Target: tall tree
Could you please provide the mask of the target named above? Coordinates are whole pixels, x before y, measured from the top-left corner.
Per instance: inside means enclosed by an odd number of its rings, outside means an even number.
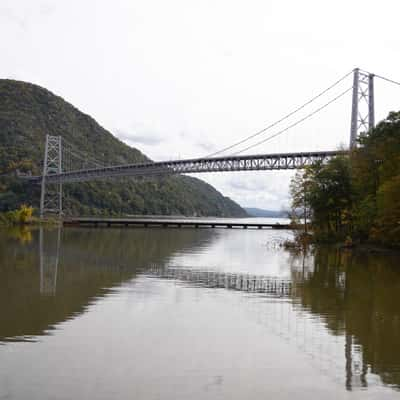
[[[309,199],[310,197],[310,185],[311,183],[306,173],[299,171],[297,171],[291,182],[290,186],[291,204],[291,216],[293,221],[298,224],[298,223],[302,222],[304,227],[304,232],[308,234],[308,222],[311,217],[311,208]]]

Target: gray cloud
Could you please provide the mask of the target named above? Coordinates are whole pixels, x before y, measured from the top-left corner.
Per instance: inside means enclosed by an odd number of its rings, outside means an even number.
[[[216,150],[216,148],[214,144],[208,141],[199,141],[195,143],[200,149],[207,153],[208,153],[212,152]]]
[[[149,132],[140,134],[134,133],[130,133],[119,129],[115,130],[116,136],[122,140],[130,142],[136,144],[140,144],[148,146],[152,146],[159,145],[164,139],[160,134],[154,133]]]
[[[26,31],[34,26],[32,25],[37,18],[37,16],[48,17],[55,13],[55,8],[54,3],[45,2],[35,3],[32,2],[31,4],[25,4],[21,3],[20,7],[16,7],[4,5],[0,5],[0,20],[8,21],[13,23],[17,26],[24,31]]]
[[[44,2],[40,4],[39,9],[41,14],[45,16],[49,16],[53,14],[54,14],[56,8],[55,7],[53,2],[52,4],[45,2]]]
[[[13,9],[6,6],[0,6],[0,20],[9,21],[14,23],[20,28],[23,30],[27,30],[27,26],[26,19],[17,14]]]
[[[248,179],[238,179],[236,180],[230,180],[228,183],[231,188],[235,190],[246,191],[255,192],[253,191],[265,190],[269,187],[265,183],[258,180]]]

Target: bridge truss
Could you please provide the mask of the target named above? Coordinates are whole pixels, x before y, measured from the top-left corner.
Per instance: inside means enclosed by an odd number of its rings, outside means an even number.
[[[194,173],[217,172],[248,171],[285,170],[301,169],[318,162],[324,162],[335,156],[347,154],[347,151],[327,151],[323,152],[308,152],[239,156],[208,158],[203,158],[157,162],[140,163],[85,169],[74,171],[58,173],[54,173],[46,176],[46,180],[47,184],[56,183],[82,182],[97,179],[111,178],[120,177]],[[43,177],[31,177],[32,180],[41,181]]]

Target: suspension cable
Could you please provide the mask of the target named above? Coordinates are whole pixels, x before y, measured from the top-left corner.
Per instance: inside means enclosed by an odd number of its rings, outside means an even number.
[[[88,154],[76,149],[74,145],[73,145],[63,138],[63,142],[67,144],[70,148],[65,149],[63,145],[63,149],[71,155],[77,158],[85,163],[91,162],[95,164],[96,166],[103,167],[104,163],[99,161],[95,158],[88,155]]]
[[[312,112],[307,115],[299,120],[290,125],[274,134],[269,136],[266,138],[239,151],[233,154],[233,155],[237,155],[242,153],[250,149],[266,142],[284,133],[290,129],[298,125],[308,119],[312,117],[316,114],[324,109],[334,102],[338,100],[354,88],[350,87],[343,92]]]
[[[386,81],[400,86],[400,82],[394,81],[394,80],[378,75],[374,74],[372,74],[376,77]]]
[[[82,163],[82,165],[94,165],[97,167],[103,167],[104,165],[91,159],[87,157],[83,158],[77,154],[70,150],[66,150],[66,154],[70,157],[68,159],[69,163],[69,167],[72,168],[73,159],[71,158],[73,157]],[[66,158],[64,154],[64,159]]]
[[[394,84],[400,86],[400,82],[398,81],[393,80],[389,78],[385,77],[381,75],[376,74],[362,69],[360,69],[361,72],[365,74],[371,75],[378,78]]]
[[[93,164],[98,167],[103,167],[104,165],[97,161],[97,160],[89,158],[90,157],[85,158],[85,159],[76,154],[70,150],[69,149],[69,154],[73,156],[83,162],[83,164]]]
[[[255,137],[260,135],[270,129],[292,116],[316,100],[325,94],[336,86],[344,80],[353,73],[353,69],[331,85],[303,104],[273,123],[251,135],[222,149],[212,153],[206,156],[206,158],[212,157],[218,154],[222,153],[235,147]]]

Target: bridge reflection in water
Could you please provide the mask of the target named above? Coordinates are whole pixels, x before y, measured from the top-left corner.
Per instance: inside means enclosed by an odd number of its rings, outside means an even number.
[[[0,297],[4,297],[0,311],[4,318],[0,325],[0,341],[17,340],[45,334],[57,324],[87,311],[87,305],[106,294],[106,289],[122,284],[133,286],[138,278],[152,280],[205,290],[238,292],[233,297],[241,310],[271,333],[278,336],[307,355],[313,365],[328,376],[344,385],[347,390],[362,389],[382,383],[397,390],[400,388],[400,308],[394,300],[400,291],[400,275],[397,257],[350,253],[329,249],[318,249],[312,254],[291,254],[288,261],[290,271],[286,278],[229,271],[225,269],[172,265],[173,254],[200,246],[207,246],[225,236],[209,231],[176,232],[174,239],[164,230],[117,231],[61,230],[44,231],[40,230],[33,243],[39,250],[37,276],[31,268],[23,268],[24,273],[5,270],[8,278],[1,281]],[[18,253],[6,243],[0,255],[0,267],[13,264],[12,257],[27,258],[27,265],[32,264],[31,251]],[[38,294],[49,301],[39,301],[36,292],[27,293],[27,282],[39,277]],[[14,291],[24,290],[20,301],[17,296],[10,296],[9,287]],[[26,311],[19,304],[27,299],[30,305]],[[33,327],[31,320],[34,312],[39,314]],[[129,267],[133,263],[142,267]]]
[[[363,348],[352,335],[346,334],[337,336],[328,331],[323,320],[314,316],[310,318],[309,311],[300,306],[305,276],[310,276],[310,271],[302,271],[302,279],[294,282],[290,279],[282,279],[272,276],[255,275],[243,273],[227,273],[208,268],[168,267],[154,265],[145,272],[149,277],[173,280],[200,287],[239,291],[263,296],[247,297],[240,304],[245,305],[251,315],[256,316],[258,322],[267,328],[271,332],[294,344],[312,358],[314,364],[323,372],[339,382],[345,370],[345,385],[347,390],[352,390],[358,388],[366,388],[368,384],[367,375],[370,371],[363,355]],[[338,287],[344,294],[345,288],[344,281],[339,279]],[[344,350],[343,364],[338,356]],[[274,301],[268,301],[269,297]]]
[[[291,293],[293,283],[289,280],[285,280],[273,277],[236,273],[230,273],[220,272],[207,268],[202,269],[196,268],[166,267],[158,267],[153,265],[146,272],[146,276],[168,279],[176,279],[211,288],[222,288],[247,292],[267,294],[278,297],[287,296]]]
[[[61,234],[61,229],[59,228],[55,232],[53,231],[46,231],[42,228],[39,229],[39,249],[40,271],[40,293],[44,295],[56,295],[57,277],[60,256]]]

